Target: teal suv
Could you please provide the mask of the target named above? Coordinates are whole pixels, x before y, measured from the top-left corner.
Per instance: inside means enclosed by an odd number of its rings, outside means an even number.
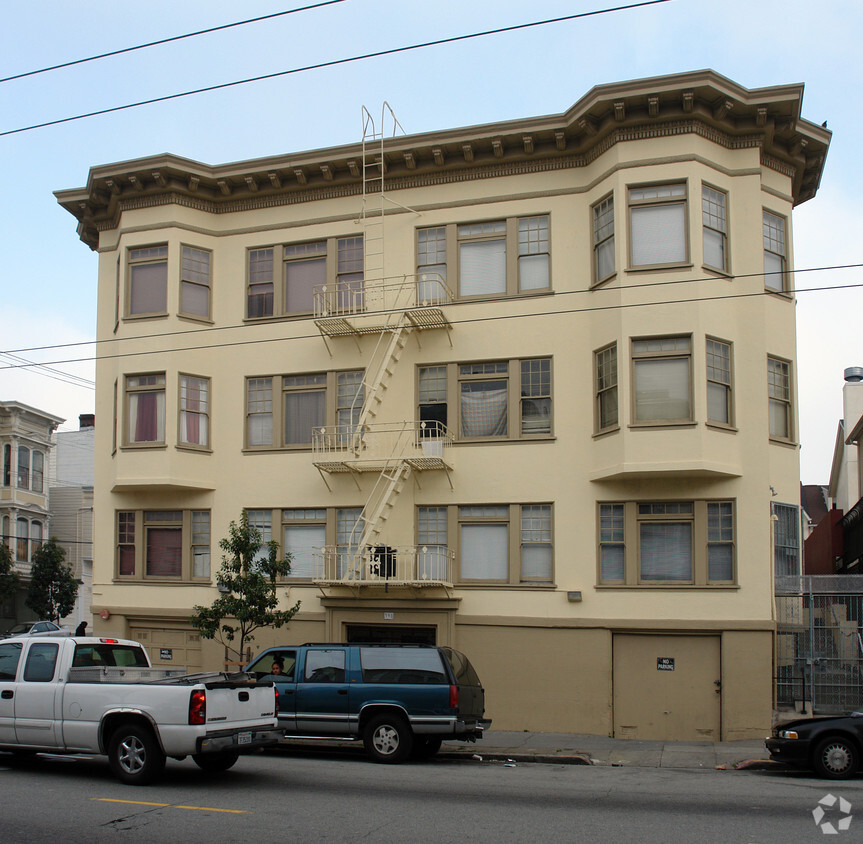
[[[245,669],[261,682],[273,682],[278,692],[278,719],[287,737],[345,739],[362,740],[369,756],[375,761],[397,763],[411,756],[431,756],[438,752],[444,739],[477,741],[491,722],[484,718],[484,691],[475,670],[465,655],[451,648],[426,645],[310,644],[276,647],[264,651]]]

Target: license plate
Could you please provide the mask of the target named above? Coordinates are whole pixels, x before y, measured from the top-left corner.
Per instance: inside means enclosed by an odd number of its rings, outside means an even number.
[[[239,733],[237,737],[237,742],[239,745],[250,744],[252,741],[252,733],[248,731]]]

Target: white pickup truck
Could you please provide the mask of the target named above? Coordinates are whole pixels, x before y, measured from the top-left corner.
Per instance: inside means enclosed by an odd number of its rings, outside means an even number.
[[[282,736],[277,719],[277,693],[271,684],[254,684],[244,675],[217,674],[178,676],[183,671],[151,668],[144,648],[137,642],[115,638],[38,636],[0,640],[0,751],[19,753],[107,754],[112,771],[124,784],[147,785],[162,774],[167,757],[181,759],[190,755],[202,770],[215,773],[230,768],[241,753],[277,742]]]

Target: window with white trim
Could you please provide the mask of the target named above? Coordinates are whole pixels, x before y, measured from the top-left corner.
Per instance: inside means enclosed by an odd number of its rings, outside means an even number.
[[[549,288],[550,269],[549,220],[547,215],[519,218],[518,223],[518,266],[519,288],[520,292],[542,290]]]
[[[633,417],[635,423],[687,422],[692,420],[691,345],[690,336],[633,339],[632,344],[634,392]]]
[[[447,266],[447,227],[417,229],[417,269],[418,287],[417,292],[419,302],[441,302],[446,300]]]
[[[630,259],[632,268],[655,267],[685,264],[688,260],[688,247],[686,213],[687,203],[687,192],[686,183],[675,183],[629,188],[630,238]]]
[[[449,569],[450,561],[448,550],[448,525],[447,506],[434,506],[432,507],[419,507],[417,511],[417,537],[418,575],[420,580],[452,580],[453,574]]]
[[[785,293],[788,289],[788,282],[786,270],[787,259],[785,229],[785,219],[768,211],[763,210],[763,234],[765,286],[768,290]]]
[[[23,446],[18,446],[17,455],[17,486],[19,489],[30,490],[30,449]]]
[[[326,544],[326,510],[322,508],[285,509],[281,512],[283,539],[282,548],[285,555],[291,553],[291,569],[289,579],[309,579],[322,576],[323,572],[318,571],[318,561],[323,559],[322,549]]]

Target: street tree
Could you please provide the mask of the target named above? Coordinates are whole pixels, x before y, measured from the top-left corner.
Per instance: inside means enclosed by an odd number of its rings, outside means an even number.
[[[32,555],[31,580],[25,603],[39,618],[48,620],[57,621],[71,613],[77,597],[80,583],[75,577],[72,568],[65,560],[65,550],[52,538],[46,542]]]
[[[2,538],[0,538],[0,604],[4,603],[15,596],[19,587],[19,578],[13,567],[13,560],[11,550]]]
[[[223,552],[221,569],[216,579],[220,594],[209,607],[195,605],[191,623],[205,639],[214,639],[236,655],[241,663],[246,659],[246,647],[254,638],[254,632],[263,627],[282,628],[298,611],[300,602],[285,610],[278,609],[277,579],[287,576],[291,569],[291,553],[279,556],[279,544],[273,540],[265,543],[259,531],[249,524],[247,512],[243,509],[239,523],[232,521],[229,527],[229,535],[218,543]]]

